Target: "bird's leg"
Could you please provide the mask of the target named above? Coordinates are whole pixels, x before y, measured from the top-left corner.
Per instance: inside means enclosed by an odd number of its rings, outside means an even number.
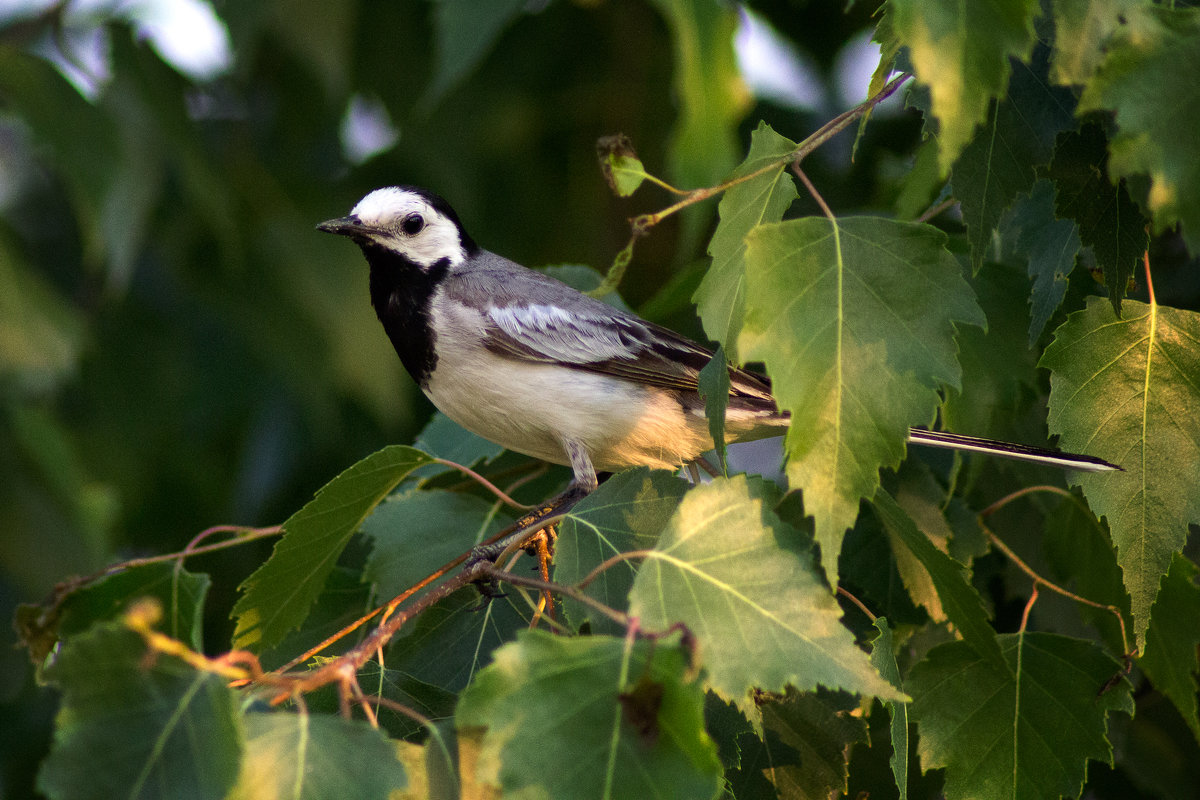
[[[575,476],[567,489],[520,519],[510,527],[511,533],[490,544],[476,546],[466,560],[464,568],[469,570],[481,562],[493,562],[510,547],[523,546],[536,534],[569,510],[598,486],[598,479],[590,458],[585,448],[575,440],[566,440],[563,444]],[[477,584],[484,596],[499,596],[493,581],[481,581]]]

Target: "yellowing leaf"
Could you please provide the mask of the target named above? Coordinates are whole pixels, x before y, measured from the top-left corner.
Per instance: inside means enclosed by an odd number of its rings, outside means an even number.
[[[879,484],[879,468],[901,462],[909,426],[933,422],[940,385],[959,386],[960,372],[954,339],[955,323],[984,324],[985,320],[954,258],[944,249],[946,235],[927,225],[866,217],[842,219],[808,218],[759,227],[749,235],[747,250],[747,315],[740,341],[745,358],[765,362],[779,405],[793,415],[787,438],[789,484],[803,490],[806,511],[814,517],[825,572],[834,575],[842,537],[857,516],[860,499],[873,496]]]
[[[986,115],[989,103],[1004,92],[1010,73],[1009,56],[1027,59],[1034,43],[1033,20],[1039,9],[1037,0],[977,0],[963,3],[952,0],[893,0],[893,29],[900,42],[908,47],[918,80],[931,89],[933,112],[939,122],[939,163],[945,175]]]
[[[1064,449],[1095,455],[1125,468],[1123,472],[1072,473],[1095,513],[1107,520],[1129,594],[1138,646],[1143,646],[1151,609],[1174,554],[1182,549],[1189,524],[1200,522],[1200,370],[1200,314],[1126,300],[1124,318],[1119,320],[1105,301],[1091,297],[1085,310],[1071,314],[1040,362],[1052,371],[1048,425]]]
[[[663,630],[682,622],[696,638],[712,688],[720,696],[734,703],[753,721],[759,717],[751,689],[779,692],[790,686],[804,691],[821,686],[894,699],[903,696],[877,674],[840,620],[842,613],[811,562],[811,555],[801,553],[798,532],[781,522],[771,509],[779,494],[774,486],[742,475],[695,487],[685,495],[654,551],[638,571],[630,598],[630,612],[649,630]]]

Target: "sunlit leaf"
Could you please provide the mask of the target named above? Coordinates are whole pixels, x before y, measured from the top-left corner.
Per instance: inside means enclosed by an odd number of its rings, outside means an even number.
[[[877,674],[840,620],[843,614],[806,554],[798,554],[798,533],[780,521],[771,510],[778,495],[773,485],[742,475],[695,487],[685,495],[652,555],[646,558],[635,579],[629,610],[647,629],[660,631],[682,622],[697,639],[713,691],[735,704],[753,721],[759,713],[750,693],[754,688],[780,693],[789,685],[803,691],[822,686],[890,698],[903,696]]]
[[[946,768],[945,796],[950,800],[1024,797],[1057,800],[1060,796],[1077,797],[1081,791],[1088,759],[1112,762],[1112,747],[1107,738],[1109,711],[1133,712],[1129,685],[1123,678],[1101,694],[1110,679],[1119,674],[1121,666],[1090,642],[1044,633],[1025,633],[1000,636],[1004,664],[983,660],[967,643],[953,642],[936,647],[912,669],[904,685],[914,698],[909,710],[917,722],[922,769]]]
[[[271,557],[242,584],[243,594],[234,607],[233,614],[238,620],[233,639],[237,648],[266,648],[278,643],[286,633],[303,622],[345,546],[367,516],[390,491],[412,471],[430,462],[430,456],[411,447],[390,446],[360,461],[326,484],[311,501],[284,523],[284,535],[277,543]]]
[[[1060,84],[1084,84],[1089,80],[1104,57],[1107,40],[1119,28],[1123,16],[1138,7],[1138,0],[1052,0],[1055,34],[1051,77]]]
[[[1108,170],[1114,175],[1129,177],[1145,174],[1151,181],[1146,204],[1153,217],[1156,232],[1180,222],[1182,235],[1193,253],[1200,253],[1200,138],[1195,134],[1200,125],[1200,83],[1192,79],[1200,72],[1200,8],[1151,7],[1135,15],[1117,38],[1080,98],[1080,111],[1111,109],[1116,112],[1117,134],[1111,143]],[[1164,99],[1169,98],[1170,113],[1164,109]]]
[[[463,694],[456,716],[457,727],[486,727],[478,777],[485,783],[502,786],[506,793],[535,792],[553,798],[614,797],[713,798],[719,790],[721,770],[715,747],[703,728],[703,693],[698,682],[687,680],[687,654],[679,646],[605,636],[566,638],[531,630],[495,653],[495,660]]]
[[[731,187],[723,194],[718,210],[720,220],[707,250],[713,261],[693,297],[708,337],[721,343],[730,361],[739,363],[738,339],[745,314],[745,270],[746,236],[759,225],[778,222],[797,195],[795,184],[786,171],[787,164],[783,159],[797,147],[795,143],[777,133],[763,122],[752,134],[749,154],[733,175],[734,179],[762,172]]]
[[[817,798],[841,796],[847,789],[848,757],[852,747],[867,740],[867,731],[864,721],[837,710],[820,696],[810,693],[789,692],[782,700],[766,704],[762,710],[763,728],[772,755],[776,749],[770,746],[777,742],[795,753],[795,763],[775,763],[765,772],[782,797]]]
[[[908,48],[918,79],[931,88],[933,112],[939,122],[939,162],[943,173],[947,173],[964,146],[970,141],[977,126],[985,120],[989,103],[1004,92],[1010,75],[1010,56],[1026,60],[1034,44],[1033,20],[1040,10],[1036,0],[960,3],[949,0],[895,0],[891,4],[893,11],[893,29],[900,42]]]
[[[991,663],[1002,664],[995,633],[990,625],[979,594],[969,582],[963,566],[937,548],[916,527],[912,520],[887,492],[880,490],[873,500],[872,507],[887,529],[907,547],[924,568],[937,592],[946,615],[967,643]]]
[[[1143,645],[1151,609],[1174,554],[1183,547],[1189,524],[1200,522],[1200,390],[1195,376],[1200,375],[1200,314],[1126,300],[1124,319],[1117,319],[1108,303],[1091,297],[1085,310],[1072,314],[1059,330],[1040,363],[1052,371],[1048,423],[1064,449],[1098,456],[1123,467],[1121,472],[1071,473],[1071,481],[1081,486],[1093,511],[1107,520],[1129,594],[1138,646]]]
[[[764,361],[780,406],[792,414],[787,439],[789,485],[803,490],[806,511],[814,517],[825,570],[833,577],[844,531],[853,525],[862,498],[874,495],[881,466],[897,466],[903,455],[909,426],[932,423],[941,386],[958,387],[961,374],[954,341],[955,323],[982,325],[986,322],[954,258],[945,249],[946,235],[927,225],[867,217],[841,219],[808,218],[757,227],[747,238],[747,315],[740,342],[744,358]]]
[[[395,796],[394,792],[407,786],[406,772],[398,757],[397,743],[391,742],[365,722],[346,720],[339,717],[304,713],[260,713],[248,713],[243,719],[246,735],[241,773],[229,800],[314,800],[335,797],[374,798],[385,800]]]

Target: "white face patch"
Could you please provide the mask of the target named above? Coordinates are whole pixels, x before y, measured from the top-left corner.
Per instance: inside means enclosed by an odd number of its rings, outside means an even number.
[[[465,260],[466,254],[458,229],[454,222],[436,209],[418,193],[396,187],[386,187],[374,191],[364,197],[350,213],[369,229],[364,234],[381,246],[404,255],[419,266],[428,267],[444,259],[455,265]]]

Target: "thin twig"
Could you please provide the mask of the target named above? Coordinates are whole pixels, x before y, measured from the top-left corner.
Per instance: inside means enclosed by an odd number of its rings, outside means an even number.
[[[928,209],[915,220],[917,223],[924,223],[936,217],[940,214],[954,205],[958,202],[957,198],[952,197],[948,197],[940,203]]]
[[[503,491],[481,475],[468,467],[451,461],[436,457],[432,459],[435,463],[455,469],[466,475],[494,494],[498,498],[508,505],[521,510],[530,510],[533,506],[516,501]]]
[[[793,161],[791,166],[793,171],[801,181],[814,199],[822,211],[825,217],[836,225],[836,220],[831,210],[821,195],[801,168],[799,159]]]
[[[860,610],[873,624],[877,618],[867,607],[861,600],[841,586],[838,586],[836,591],[840,595],[846,598]]]
[[[1131,654],[1122,613],[1116,606],[1097,602],[1076,594],[1062,587],[1043,577],[1025,562],[995,534],[984,525],[985,532],[993,544],[1023,572],[1033,581],[1035,594],[1039,585],[1071,600],[1097,609],[1106,610],[1112,613],[1116,616],[1121,632],[1122,644],[1126,654]]]
[[[1077,498],[1067,490],[1051,485],[1037,485],[1039,486],[1026,487],[1006,495],[979,512],[980,518],[985,518],[1000,510],[1004,506],[1026,495],[1040,492],[1058,494],[1069,499],[1076,500]]]
[[[570,586],[559,584],[533,577],[495,569],[491,574],[495,578],[503,580],[515,586],[522,586],[542,592],[551,592],[571,598],[598,611],[623,626],[630,625],[630,617],[626,614],[610,607],[583,592],[580,585]]]
[[[1033,606],[1039,595],[1038,584],[1035,582],[1032,588],[1030,596],[1024,608],[1020,625],[1018,631],[1023,634],[1026,631],[1029,617]]]

